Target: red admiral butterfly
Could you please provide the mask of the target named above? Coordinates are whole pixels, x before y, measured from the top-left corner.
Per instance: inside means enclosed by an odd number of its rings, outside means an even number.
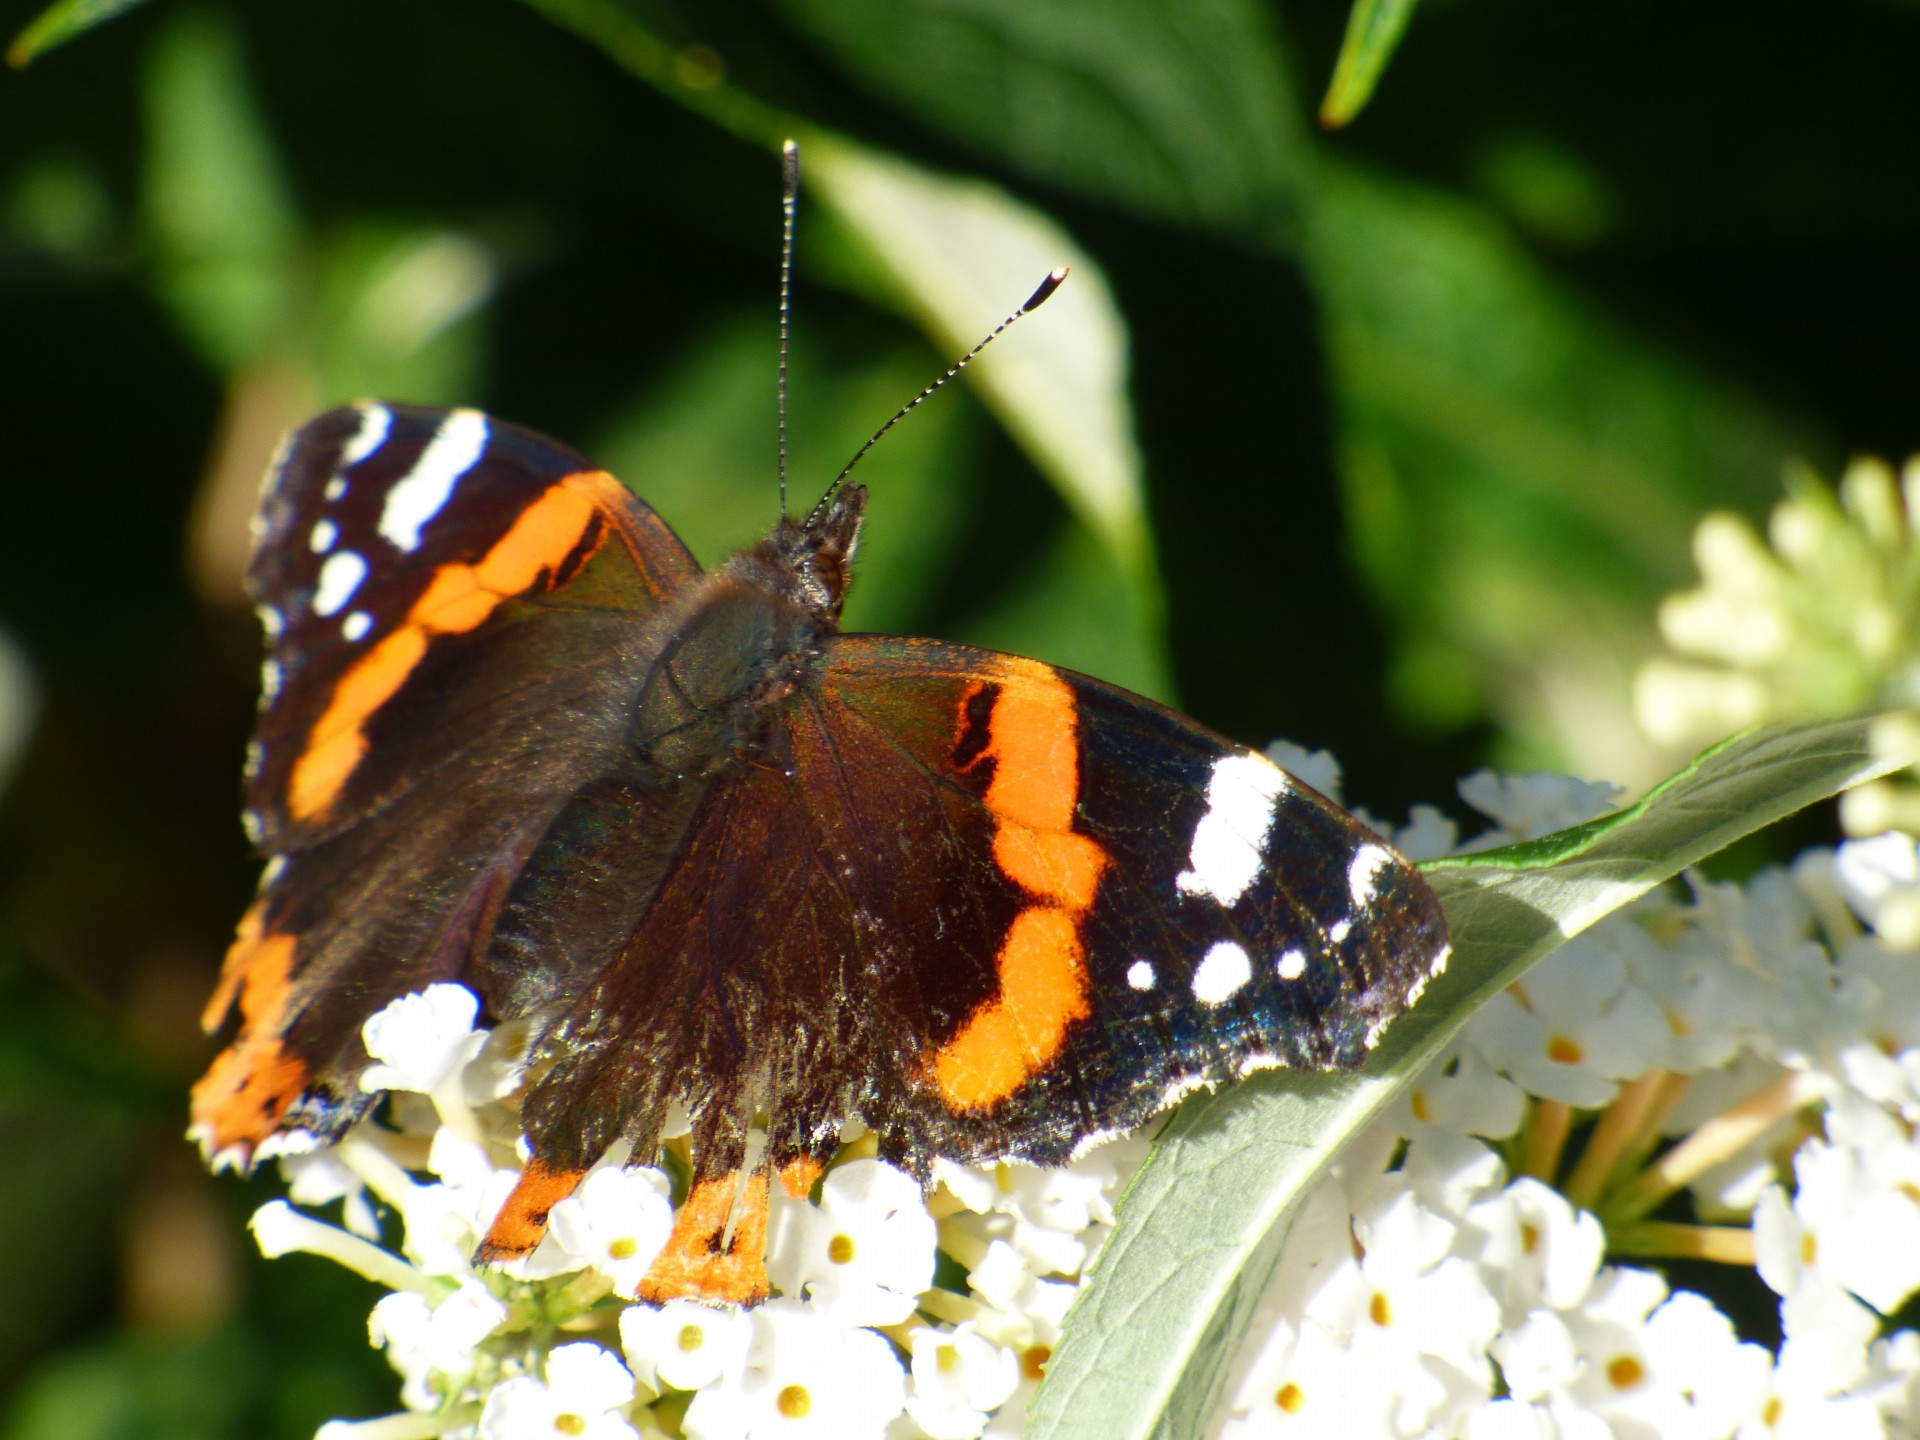
[[[363,403],[316,418],[290,437],[267,480],[248,579],[268,635],[262,701],[247,767],[247,829],[269,864],[204,1018],[211,1029],[238,1009],[238,1034],[193,1091],[193,1133],[219,1167],[338,1135],[371,1107],[362,1024],[392,1000],[444,980],[468,985],[496,1023],[533,1016],[539,1028],[522,1117],[533,1156],[485,1240],[482,1259],[516,1257],[538,1244],[550,1209],[617,1140],[651,1158],[672,1101],[692,1115],[690,1195],[641,1295],[754,1301],[767,1293],[763,1254],[769,1180],[804,1194],[855,1117],[876,1134],[880,1156],[925,1179],[934,1157],[1062,1163],[1100,1136],[1137,1125],[1188,1091],[1268,1066],[1352,1067],[1447,960],[1447,930],[1436,897],[1405,860],[1357,821],[1265,759],[1146,699],[1038,661],[930,640],[838,632],[867,491],[839,484],[804,521],[782,516],[765,541],[705,574],[666,523],[612,477],[551,440],[476,412]]]

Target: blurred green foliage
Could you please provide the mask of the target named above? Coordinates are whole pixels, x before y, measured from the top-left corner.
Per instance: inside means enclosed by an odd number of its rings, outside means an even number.
[[[805,142],[793,401],[796,503],[809,501],[876,425],[1065,258],[1080,272],[979,377],[914,413],[862,466],[875,500],[849,621],[993,644],[1069,663],[1171,698],[1239,739],[1331,745],[1376,813],[1439,800],[1473,764],[1542,762],[1643,783],[1668,759],[1631,728],[1627,679],[1655,646],[1654,603],[1689,580],[1688,534],[1709,507],[1762,515],[1786,460],[1920,449],[1911,385],[1920,219],[1920,6],[1868,0],[1768,17],[1726,0],[1685,7],[1466,0],[1426,6],[1381,74],[1410,6],[1322,0],[530,0],[530,4],[208,3],[13,0],[0,24],[36,62],[0,79],[0,298],[8,507],[0,541],[0,766],[31,726],[0,798],[0,1286],[0,1437],[305,1436],[320,1418],[386,1409],[393,1381],[364,1342],[364,1287],[296,1260],[265,1269],[244,1254],[243,1216],[274,1184],[206,1181],[179,1142],[185,1087],[206,1058],[194,1017],[253,876],[233,815],[258,655],[236,582],[252,485],[279,429],[355,394],[486,405],[594,454],[649,498],[708,562],[756,535],[774,514],[772,372],[779,139]],[[1312,107],[1331,82],[1340,120],[1367,109],[1336,135],[1315,132]]]

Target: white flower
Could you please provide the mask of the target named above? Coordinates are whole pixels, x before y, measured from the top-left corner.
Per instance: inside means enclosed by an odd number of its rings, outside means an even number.
[[[1317,1326],[1336,1338],[1342,1337],[1376,1375],[1393,1375],[1393,1422],[1403,1433],[1446,1422],[1487,1397],[1492,1382],[1486,1347],[1498,1329],[1501,1311],[1475,1264],[1451,1253],[1458,1227],[1422,1205],[1397,1172],[1383,1176],[1368,1206],[1355,1216],[1354,1230],[1364,1253],[1333,1268],[1306,1306],[1302,1335]]]
[[[906,1402],[906,1412],[931,1440],[972,1440],[984,1431],[989,1415],[1010,1399],[1020,1382],[1020,1362],[1014,1351],[983,1338],[971,1322],[964,1322],[950,1331],[921,1326],[910,1333],[912,1391]]]
[[[1847,841],[1838,847],[1834,856],[1834,871],[1841,893],[1860,918],[1894,948],[1910,949],[1920,943],[1920,848],[1913,837],[1894,830],[1873,838]]]
[[[1396,1100],[1397,1133],[1411,1137],[1430,1127],[1498,1139],[1515,1134],[1525,1113],[1526,1096],[1514,1082],[1494,1069],[1477,1049],[1461,1046],[1443,1053]]]
[[[1405,1433],[1393,1423],[1397,1386],[1404,1372],[1384,1372],[1375,1356],[1357,1352],[1313,1321],[1296,1328],[1281,1321],[1265,1336],[1261,1350],[1235,1396],[1219,1440],[1266,1440],[1270,1437],[1372,1437]],[[1385,1374],[1392,1374],[1393,1383],[1382,1383]]]
[[[1920,1285],[1920,1210],[1904,1191],[1872,1186],[1856,1152],[1809,1139],[1795,1156],[1796,1194],[1789,1205],[1777,1187],[1769,1187],[1755,1208],[1754,1231],[1758,1268],[1763,1279],[1788,1301],[1814,1288],[1831,1285],[1849,1291],[1889,1314]]]
[[[517,1172],[494,1166],[484,1150],[444,1128],[436,1132],[430,1148],[429,1168],[442,1178],[441,1183],[411,1186],[396,1200],[405,1226],[405,1250],[430,1275],[457,1276],[471,1273],[471,1256],[489,1225],[515,1187]]]
[[[475,1348],[507,1319],[508,1309],[479,1282],[470,1280],[435,1304],[415,1291],[389,1294],[375,1305],[368,1320],[370,1344],[386,1352],[389,1360],[404,1378],[402,1401],[413,1410],[431,1410],[446,1397],[433,1385],[435,1376],[464,1377],[475,1368]]]
[[[1601,1364],[1590,1350],[1587,1377],[1595,1409],[1623,1431],[1632,1420],[1663,1440],[1704,1440],[1725,1435],[1761,1405],[1772,1357],[1757,1345],[1739,1342],[1730,1322],[1707,1299],[1687,1291],[1671,1295],[1652,1312],[1639,1336],[1645,1347],[1636,1354],[1623,1348]]]
[[[1490,1344],[1490,1353],[1498,1363],[1509,1393],[1518,1401],[1547,1402],[1564,1393],[1581,1373],[1582,1361],[1565,1317],[1551,1310],[1541,1309],[1532,1311],[1516,1323],[1508,1323]]]
[[[1557,1192],[1531,1177],[1521,1177],[1499,1195],[1472,1208],[1468,1219],[1487,1236],[1481,1257],[1493,1271],[1496,1294],[1501,1296],[1509,1316],[1523,1315],[1539,1306],[1565,1311],[1580,1305],[1592,1288],[1605,1247],[1605,1237],[1597,1218],[1583,1210],[1578,1211]]]
[[[1266,746],[1265,756],[1296,779],[1337,803],[1341,799],[1342,768],[1331,752],[1325,749],[1309,750],[1293,742],[1283,739],[1275,739]]]
[[[1656,1061],[1662,1068],[1689,1075],[1730,1065],[1765,1017],[1766,989],[1755,984],[1750,968],[1736,964],[1722,938],[1695,924],[1692,910],[1680,910],[1658,897],[1635,908],[1635,920],[1609,921],[1606,930],[1625,965],[1628,982],[1652,998],[1665,1021],[1664,1046]],[[1648,933],[1647,925],[1672,934],[1663,944]]]
[[[653,1168],[609,1166],[592,1171],[573,1193],[555,1204],[550,1212],[548,1237],[560,1253],[559,1272],[590,1266],[610,1278],[617,1293],[631,1298],[666,1242],[673,1226],[669,1184],[664,1174]]]
[[[917,1182],[899,1170],[879,1160],[856,1160],[830,1171],[822,1184],[819,1206],[803,1201],[778,1204],[770,1230],[767,1256],[769,1277],[788,1295],[806,1294],[820,1308],[846,1324],[893,1324],[912,1315],[918,1294],[932,1283],[937,1232]]]
[[[487,1033],[473,1028],[478,1009],[478,998],[462,985],[442,983],[395,1000],[367,1020],[361,1030],[366,1049],[376,1062],[361,1075],[360,1085],[365,1092],[401,1090],[434,1094],[456,1079],[486,1043]]]
[[[1046,1168],[1008,1161],[986,1166],[964,1166],[944,1160],[935,1161],[934,1176],[969,1210],[982,1215],[1010,1217],[1012,1224],[1003,1236],[1037,1274],[1075,1275],[1081,1271],[1113,1220],[1113,1202],[1144,1161],[1148,1143],[1143,1136],[1124,1136],[1097,1146],[1064,1167]]]
[[[478,1425],[479,1440],[632,1440],[637,1440],[637,1433],[620,1412],[633,1400],[635,1388],[632,1376],[612,1353],[591,1343],[574,1343],[556,1347],[546,1358],[544,1380],[524,1375],[500,1382],[490,1393]]]
[[[677,1298],[658,1308],[644,1304],[629,1306],[621,1312],[619,1326],[622,1345],[632,1372],[641,1379],[681,1390],[698,1390],[742,1369],[754,1331],[748,1313],[736,1307],[716,1308]]]
[[[777,1299],[752,1311],[754,1336],[742,1371],[696,1393],[682,1422],[690,1440],[879,1440],[905,1404],[905,1375],[889,1344],[873,1331],[846,1327],[817,1310],[790,1299]]]
[[[1465,1433],[1468,1440],[1620,1440],[1613,1428],[1601,1417],[1587,1412],[1567,1401],[1557,1398],[1544,1404],[1531,1404],[1512,1397],[1495,1401],[1470,1415]]]
[[[1569,776],[1540,772],[1522,775],[1500,774],[1483,769],[1461,780],[1456,788],[1464,801],[1496,822],[1499,831],[1475,841],[1468,849],[1531,839],[1585,822],[1611,811],[1622,788],[1607,781],[1583,781]]]
[[[288,1184],[288,1198],[296,1204],[310,1208],[343,1199],[342,1222],[351,1233],[377,1243],[382,1237],[377,1215],[367,1196],[362,1178],[345,1165],[333,1149],[327,1148],[279,1156],[280,1172]]]
[[[1655,1000],[1627,980],[1624,953],[1647,938],[1630,920],[1615,918],[1568,942],[1495,998],[1468,1024],[1464,1041],[1531,1094],[1589,1109],[1612,1101],[1619,1081],[1644,1074],[1665,1055],[1667,1025]]]

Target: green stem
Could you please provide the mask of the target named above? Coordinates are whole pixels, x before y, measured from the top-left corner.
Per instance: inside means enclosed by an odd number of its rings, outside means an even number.
[[[1644,1221],[1607,1232],[1609,1253],[1649,1258],[1675,1258],[1701,1260],[1752,1267],[1756,1261],[1752,1231],[1743,1228],[1726,1226],[1707,1226],[1672,1222]]]

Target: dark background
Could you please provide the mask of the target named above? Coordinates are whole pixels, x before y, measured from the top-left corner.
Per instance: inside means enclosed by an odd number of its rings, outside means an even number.
[[[864,623],[1005,645],[1148,685],[1239,740],[1330,746],[1347,768],[1348,799],[1395,817],[1479,764],[1550,765],[1642,786],[1672,760],[1632,732],[1626,681],[1654,648],[1657,598],[1691,582],[1690,528],[1711,507],[1762,518],[1790,459],[1834,475],[1849,453],[1920,450],[1913,355],[1920,328],[1920,5],[1864,0],[1814,7],[1428,0],[1361,119],[1331,136],[1311,124],[1346,18],[1335,0],[917,5],[898,0],[632,5],[693,76],[936,171],[982,177],[1061,224],[1107,275],[1131,338],[1131,397],[1159,574],[1122,576],[986,405],[960,385],[888,438],[864,476],[900,513],[868,530]],[[266,1285],[242,1224],[275,1182],[208,1181],[181,1140],[185,1088],[207,1057],[195,1020],[254,874],[236,823],[239,763],[256,687],[257,635],[232,579],[246,489],[280,426],[353,394],[486,406],[608,460],[711,558],[773,518],[771,340],[778,218],[773,148],[713,122],[709,90],[655,89],[535,9],[502,1],[189,6],[158,0],[0,80],[1,638],[0,735],[25,734],[0,779],[0,1339],[0,1437],[307,1435],[320,1419],[392,1409],[394,1381],[363,1339],[371,1287],[305,1256],[280,1262]],[[949,358],[858,265],[858,231],[806,210],[796,302],[796,495],[810,497],[885,414]],[[368,335],[381,275],[423,253],[471,284],[470,307],[413,344]],[[8,0],[0,30],[17,33],[38,7]]]

